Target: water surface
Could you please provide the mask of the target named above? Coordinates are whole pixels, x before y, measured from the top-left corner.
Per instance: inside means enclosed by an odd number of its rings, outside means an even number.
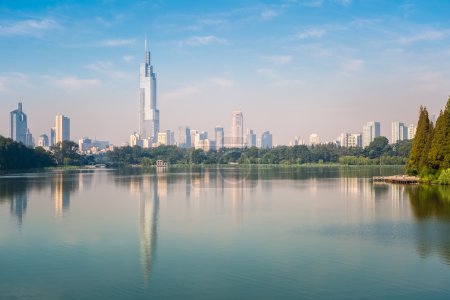
[[[375,175],[388,175],[402,172],[397,168],[238,168],[176,169],[165,172],[134,170],[84,170],[37,173],[4,174],[0,176],[0,299],[291,299],[450,299],[450,188],[443,187],[372,184],[369,179]]]

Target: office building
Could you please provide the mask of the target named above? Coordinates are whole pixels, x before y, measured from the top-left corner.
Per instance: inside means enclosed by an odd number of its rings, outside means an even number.
[[[139,134],[144,139],[149,138],[156,142],[158,137],[160,122],[159,110],[157,108],[157,81],[156,74],[153,70],[153,66],[151,64],[151,54],[147,47],[147,41],[145,41],[145,62],[140,64],[140,129]]]
[[[337,143],[342,147],[362,147],[362,134],[360,133],[352,133],[354,134],[346,133],[342,133],[338,138]]]
[[[190,128],[187,126],[180,126],[178,128],[176,140],[176,145],[177,143],[178,147],[185,148],[189,148],[191,147],[191,143]]]
[[[363,126],[362,141],[362,145],[364,148],[368,146],[375,138],[380,136],[380,122],[373,121],[369,121],[366,125]]]
[[[272,135],[269,131],[265,131],[261,136],[261,148],[266,149],[272,148],[273,146],[272,139]]]
[[[413,124],[410,124],[408,127],[408,137],[407,135],[408,140],[410,140],[414,138],[416,131],[417,127]]]
[[[70,139],[70,119],[61,114],[57,116],[56,115],[55,135],[55,144],[57,144],[64,141],[69,141]]]
[[[315,133],[311,134],[310,133],[309,140],[309,145],[314,146],[312,145],[317,145],[321,143],[319,135]]]
[[[243,125],[243,115],[241,111],[233,111],[232,116],[231,138],[231,147],[240,148],[242,148],[244,144]]]
[[[224,140],[225,142],[224,132],[224,128],[220,126],[216,126],[214,130],[216,146],[217,151],[218,150],[224,147],[225,147]]]
[[[27,133],[28,129],[27,124],[27,116],[23,111],[22,103],[18,103],[18,108],[10,113],[10,138],[17,142],[23,143],[23,144],[28,146],[27,143]]]
[[[256,134],[251,129],[247,129],[246,135],[245,142],[246,147],[256,147]]]
[[[43,134],[39,136],[38,141],[38,147],[48,148],[50,145],[48,135],[44,134]]]
[[[391,129],[391,143],[394,144],[398,141],[408,140],[408,127],[405,126],[404,123],[398,122],[392,122]]]

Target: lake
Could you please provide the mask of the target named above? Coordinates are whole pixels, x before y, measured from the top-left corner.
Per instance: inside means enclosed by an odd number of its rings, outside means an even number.
[[[390,185],[370,182],[371,176],[400,174],[403,169],[396,167],[334,167],[266,168],[246,167],[200,168],[188,169],[150,170],[133,169],[123,170],[95,169],[1,174],[0,179],[0,299],[450,299],[450,187]]]

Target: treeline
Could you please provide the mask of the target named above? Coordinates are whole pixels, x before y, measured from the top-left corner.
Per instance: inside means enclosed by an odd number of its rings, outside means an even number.
[[[14,170],[34,168],[38,168],[54,166],[55,162],[52,155],[48,152],[42,148],[31,149],[27,147],[21,143],[18,143],[9,138],[6,138],[0,135],[0,170]]]
[[[417,129],[410,156],[407,163],[407,173],[419,175],[426,181],[430,181],[437,180],[441,183],[450,184],[450,97],[445,108],[440,114],[435,125],[431,121],[426,107],[420,107],[419,119]]]
[[[385,137],[378,137],[369,146],[363,149],[359,148],[349,148],[339,147],[333,144],[319,145],[309,147],[304,145],[296,146],[281,146],[269,149],[249,148],[224,148],[217,151],[211,151],[205,152],[199,149],[186,149],[173,146],[162,146],[154,148],[144,149],[140,147],[121,147],[109,152],[103,157],[101,162],[112,164],[113,166],[134,165],[150,166],[155,164],[157,160],[162,160],[171,164],[227,164],[231,163],[246,164],[290,164],[337,163],[349,165],[373,165],[377,164],[396,165],[404,165],[408,159],[412,143],[411,141],[401,141],[391,146]]]
[[[63,141],[63,142],[51,147],[50,151],[47,151],[41,147],[38,147],[34,149],[27,147],[21,143],[16,142],[11,139],[0,136],[0,170],[16,170],[57,166],[77,166],[93,164],[95,160],[93,156],[80,155],[78,152],[78,146],[76,143],[69,141]]]

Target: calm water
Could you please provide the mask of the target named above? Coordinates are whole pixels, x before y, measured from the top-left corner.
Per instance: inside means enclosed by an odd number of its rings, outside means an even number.
[[[100,170],[58,171],[43,173],[9,174],[0,176],[0,299],[411,299],[450,299],[450,189],[442,187],[411,187],[370,183],[370,176],[400,173],[398,168],[354,168],[244,169],[228,168],[224,169],[203,169],[156,172]]]

